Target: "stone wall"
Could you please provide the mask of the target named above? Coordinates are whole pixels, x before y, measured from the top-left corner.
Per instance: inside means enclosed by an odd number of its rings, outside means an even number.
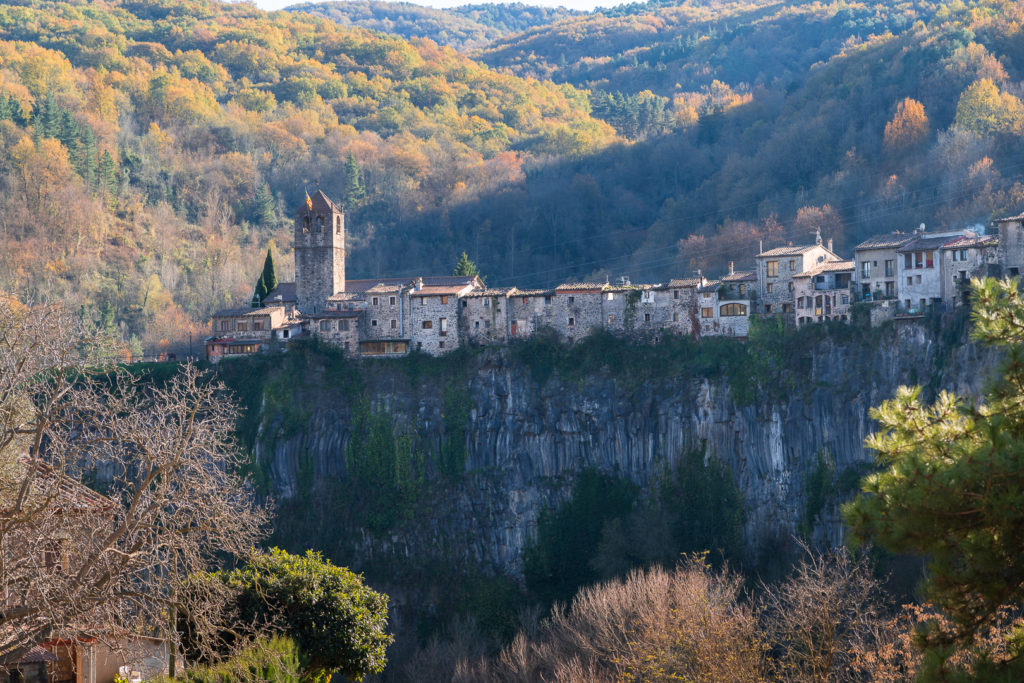
[[[460,334],[458,319],[460,305],[458,296],[452,295],[421,295],[413,291],[409,297],[409,337],[411,341],[411,350],[418,350],[435,356],[458,348],[460,344]]]

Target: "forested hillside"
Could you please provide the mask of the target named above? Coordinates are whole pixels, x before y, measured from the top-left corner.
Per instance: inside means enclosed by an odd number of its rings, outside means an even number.
[[[458,202],[520,179],[527,160],[591,153],[615,139],[611,127],[590,117],[587,96],[573,88],[498,74],[432,42],[408,42],[300,14],[262,12],[249,5],[208,1],[34,2],[0,5],[0,286],[30,299],[67,298],[100,326],[120,328],[124,340],[144,339],[148,351],[204,322],[211,310],[247,299],[268,241],[290,250],[289,214],[316,183],[354,212],[349,245],[357,253],[380,240],[401,252],[406,219],[424,210]],[[349,270],[354,275],[378,272],[380,265],[356,258]],[[430,241],[440,253],[452,253],[459,246],[433,235]],[[372,219],[358,220],[360,206],[373,204]],[[404,272],[424,265],[405,260]]]
[[[355,26],[397,35],[407,39],[429,38],[440,44],[463,50],[481,48],[501,37],[537,26],[543,26],[563,18],[577,16],[583,13],[561,8],[538,7],[517,3],[468,5],[446,9],[437,9],[406,2],[392,2],[384,0],[336,0],[331,2],[303,3],[288,7],[288,11],[305,12],[321,16],[346,26]]]

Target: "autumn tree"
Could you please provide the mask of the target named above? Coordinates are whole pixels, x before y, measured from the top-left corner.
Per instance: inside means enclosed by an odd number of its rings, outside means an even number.
[[[886,148],[893,151],[904,150],[918,145],[927,141],[929,134],[929,121],[922,104],[916,100],[908,97],[898,103],[894,117],[886,124],[884,132],[884,141]]]
[[[267,518],[238,474],[243,460],[231,437],[237,413],[221,387],[187,364],[163,384],[147,383],[120,370],[102,367],[103,344],[83,326],[82,318],[54,305],[25,306],[9,299],[0,300],[0,546],[4,549],[0,578],[0,672],[41,640],[95,638],[128,649],[142,637],[167,638],[173,651],[178,645],[178,632],[172,625],[174,612],[189,614],[206,652],[213,651],[218,633],[231,623],[227,611],[229,591],[217,583],[195,579],[227,558],[248,556]],[[104,497],[77,482],[86,478],[101,482]]]
[[[1003,609],[1024,603],[1024,559],[1020,551],[1020,529],[1024,527],[1024,306],[1015,280],[974,280],[974,339],[1002,350],[1006,357],[997,383],[975,402],[943,391],[930,406],[922,401],[920,387],[901,387],[894,398],[871,411],[880,428],[866,440],[882,470],[864,479],[862,493],[843,510],[856,538],[871,541],[894,552],[928,557],[926,596],[950,616],[951,628],[929,630],[926,640],[931,656],[925,663],[943,670],[949,657],[958,650],[970,650],[991,661],[993,650],[977,643],[979,634],[999,623]],[[1016,624],[1005,628],[1002,639],[1010,649],[991,664],[996,668],[1019,667],[1021,626]]]
[[[1017,134],[1024,132],[1024,105],[1019,98],[1007,92],[1001,92],[998,86],[989,78],[982,78],[975,82],[962,93],[957,105],[955,125],[983,137],[992,133]]]

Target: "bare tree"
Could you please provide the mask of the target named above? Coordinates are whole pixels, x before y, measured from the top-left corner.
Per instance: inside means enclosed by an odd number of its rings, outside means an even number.
[[[205,573],[231,556],[245,556],[259,539],[268,512],[257,505],[238,473],[243,461],[233,439],[235,407],[220,388],[188,364],[166,383],[140,382],[122,370],[97,367],[96,358],[103,355],[102,345],[62,306],[24,306],[13,300],[0,299],[0,672],[40,640],[96,638],[122,648],[144,636],[167,639],[174,653],[179,640],[174,615],[184,609],[199,642],[210,648],[224,625],[229,598],[222,584]],[[100,482],[102,496],[80,484],[83,476]]]

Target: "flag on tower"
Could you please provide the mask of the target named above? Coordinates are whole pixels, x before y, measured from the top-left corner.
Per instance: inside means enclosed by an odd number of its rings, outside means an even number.
[[[312,201],[308,193],[308,191],[307,190],[305,194],[306,198],[306,203],[309,210],[312,210]]]

